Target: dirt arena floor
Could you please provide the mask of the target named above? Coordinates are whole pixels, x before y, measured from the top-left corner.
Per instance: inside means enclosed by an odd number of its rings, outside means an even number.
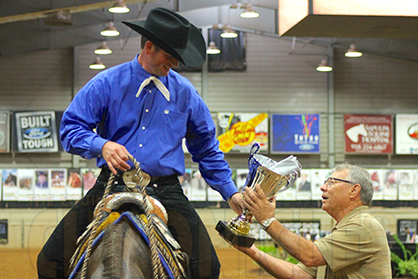
[[[0,249],[0,279],[37,279],[36,264],[37,255],[40,249]],[[217,252],[222,265],[220,279],[226,279],[273,278],[262,269],[248,257],[233,248],[217,248]]]

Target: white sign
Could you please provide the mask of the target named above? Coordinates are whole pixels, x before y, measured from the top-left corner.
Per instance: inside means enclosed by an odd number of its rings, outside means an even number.
[[[418,154],[418,114],[396,114],[396,154]]]

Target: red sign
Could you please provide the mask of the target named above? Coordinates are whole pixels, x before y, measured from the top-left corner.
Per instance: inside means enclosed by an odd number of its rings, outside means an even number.
[[[345,144],[345,153],[368,154],[393,154],[393,119],[392,115],[345,115],[344,118]]]

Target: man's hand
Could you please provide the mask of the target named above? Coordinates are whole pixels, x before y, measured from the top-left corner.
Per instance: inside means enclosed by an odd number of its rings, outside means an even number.
[[[275,197],[268,199],[265,194],[261,188],[258,183],[255,187],[255,191],[249,187],[245,187],[243,192],[244,200],[244,204],[247,209],[249,209],[255,218],[260,224],[267,219],[275,216],[276,202]]]
[[[234,210],[234,212],[240,215],[242,214],[244,205],[243,201],[243,197],[241,193],[235,193],[228,199],[228,203],[230,207]]]
[[[240,246],[233,244],[226,238],[221,234],[218,235],[221,236],[228,244],[232,246],[236,249],[248,255],[250,254],[251,250],[257,249],[254,245],[254,244],[250,247]]]
[[[131,154],[126,150],[126,148],[125,147],[117,143],[111,141],[107,141],[104,145],[102,149],[102,155],[105,160],[106,161],[109,168],[116,176],[117,172],[116,168],[117,169],[124,171],[126,171],[130,169],[130,165],[125,162],[129,160],[128,156]]]

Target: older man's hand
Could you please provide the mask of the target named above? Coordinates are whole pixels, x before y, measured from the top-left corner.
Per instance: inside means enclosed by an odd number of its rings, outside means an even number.
[[[243,192],[244,202],[245,207],[250,210],[253,215],[258,222],[261,223],[265,220],[269,218],[274,217],[275,213],[276,205],[276,201],[275,197],[267,198],[264,192],[258,184],[255,187],[255,191],[249,187],[245,187]]]

